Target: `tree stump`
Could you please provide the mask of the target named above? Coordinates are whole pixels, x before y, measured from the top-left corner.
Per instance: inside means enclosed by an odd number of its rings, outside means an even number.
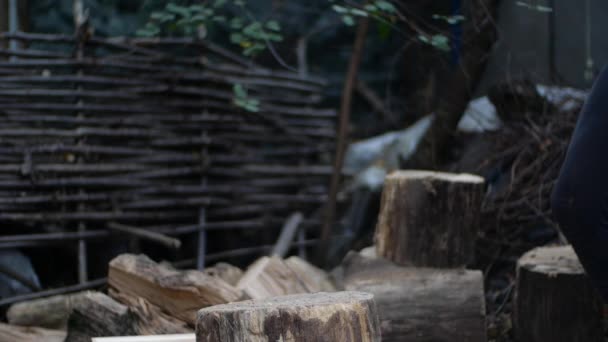
[[[599,294],[593,287],[585,273],[573,249],[569,246],[537,248],[527,253],[518,261],[516,290],[514,304],[514,324],[517,341],[524,342],[543,341],[562,342],[603,341],[602,300]]]
[[[381,207],[375,234],[378,255],[399,264],[423,267],[451,268],[464,266],[472,261],[484,190],[484,179],[478,176],[467,174],[453,174],[425,171],[396,171],[386,177],[381,202]]]
[[[383,342],[415,341],[420,342],[485,342],[487,338],[485,319],[485,301],[483,285],[483,277],[482,272],[458,269],[437,269],[401,267],[383,258],[369,258],[351,252],[343,264],[343,279],[341,284],[346,291],[361,291],[373,294],[377,306]]]
[[[203,309],[198,313],[197,332],[197,342],[273,342],[278,341],[317,342],[321,341],[334,342],[375,342],[381,340],[375,304],[371,294],[356,292],[336,292],[283,296],[265,300],[253,300],[215,306]]]

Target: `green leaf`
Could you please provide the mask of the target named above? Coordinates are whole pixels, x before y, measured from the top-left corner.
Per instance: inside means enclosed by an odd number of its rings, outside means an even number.
[[[234,84],[233,89],[234,94],[237,99],[243,99],[247,97],[247,92],[244,87],[240,84]]]
[[[220,15],[219,16],[215,16],[211,19],[214,21],[217,22],[226,22],[226,20],[227,20],[225,16]]]
[[[369,14],[365,11],[358,9],[354,8],[350,10],[350,13],[353,15],[363,17],[367,17],[368,15]]]
[[[231,19],[230,24],[230,28],[233,29],[241,29],[244,25],[243,21],[242,19],[238,17],[235,17]]]
[[[396,9],[393,4],[387,1],[376,1],[374,4],[376,7],[383,11],[387,12],[392,13],[396,12]]]
[[[195,12],[203,12],[205,8],[204,6],[199,4],[194,4],[196,5],[192,5],[189,7],[190,11]]]
[[[355,25],[355,21],[353,17],[349,15],[346,15],[342,17],[342,19],[345,25],[349,26],[353,26]]]
[[[213,7],[217,8],[220,7],[224,6],[227,2],[227,0],[215,0],[213,4]]]
[[[241,44],[245,39],[243,35],[239,33],[231,33],[230,36],[230,41],[235,44]]]
[[[242,51],[245,56],[252,56],[264,50],[265,46],[259,43],[254,43],[254,44]]]
[[[376,12],[378,9],[379,8],[372,4],[368,4],[364,6],[364,9],[368,11],[369,12]]]
[[[267,29],[275,31],[279,31],[281,30],[279,22],[275,20],[271,20],[267,22],[266,23],[266,28],[269,28]]]
[[[283,40],[283,36],[279,34],[273,33],[266,33],[265,35],[267,40],[277,42],[279,42]]]
[[[190,21],[194,23],[202,23],[208,20],[208,18],[204,15],[200,14],[196,14],[190,18]]]
[[[173,3],[168,3],[166,6],[166,10],[173,13],[178,14],[185,17],[189,17],[191,15],[191,11],[186,7],[177,5]]]
[[[332,8],[335,12],[342,14],[348,13],[348,9],[345,7],[338,5],[333,5]]]
[[[262,39],[262,27],[261,23],[257,22],[254,22],[244,27],[242,33],[250,37],[258,39]]]
[[[244,2],[246,1],[240,0],[235,0],[234,3],[237,6],[244,7],[246,3]]]
[[[381,40],[387,40],[389,37],[392,30],[392,28],[389,23],[382,21],[377,22],[378,27],[377,25],[378,34]]]

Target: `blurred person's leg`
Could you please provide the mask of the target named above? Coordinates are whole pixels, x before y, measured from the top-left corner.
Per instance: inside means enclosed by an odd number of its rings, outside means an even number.
[[[552,195],[552,209],[563,233],[572,245],[587,273],[603,296],[604,301],[608,303],[608,72],[605,67],[597,80],[580,115],[568,149],[567,155]]]

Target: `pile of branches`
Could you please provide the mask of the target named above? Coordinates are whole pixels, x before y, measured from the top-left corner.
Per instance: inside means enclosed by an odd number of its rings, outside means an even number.
[[[0,220],[3,228],[0,238],[0,248],[37,248],[60,245],[73,248],[73,264],[62,268],[78,269],[80,281],[86,283],[87,241],[99,242],[126,232],[139,238],[149,238],[174,248],[184,245],[176,255],[190,266],[236,255],[263,253],[273,243],[287,216],[297,211],[306,215],[301,227],[314,229],[318,222],[311,216],[324,202],[330,173],[329,157],[334,148],[334,110],[319,108],[325,80],[293,73],[265,69],[210,43],[189,39],[101,39],[81,31],[75,35],[25,34],[0,34],[0,41],[17,41],[23,48],[15,50],[0,49],[6,59],[0,61]],[[317,233],[313,230],[299,242],[308,245]],[[69,284],[74,279],[63,279],[60,283]]]
[[[484,207],[485,228],[508,234],[516,234],[521,230],[540,223],[555,226],[550,210],[550,194],[557,178],[567,150],[569,141],[575,126],[578,115],[584,100],[581,93],[566,89],[553,89],[554,94],[549,93],[545,96],[541,96],[536,88],[526,84],[510,85],[510,89],[502,89],[494,90],[493,103],[497,104],[499,114],[506,122],[504,127],[499,131],[491,134],[495,151],[480,165],[479,169],[494,168],[495,178],[491,180],[490,196]]]
[[[550,195],[565,157],[570,139],[585,98],[585,92],[565,88],[541,87],[525,82],[519,82],[498,86],[491,90],[489,96],[503,122],[503,126],[500,130],[483,134],[474,141],[463,159],[468,159],[467,166],[459,171],[477,172],[485,177],[489,185],[488,194],[483,208],[480,234],[477,246],[477,267],[483,270],[485,274],[489,323],[489,334],[498,341],[512,341],[509,336],[511,327],[510,318],[512,296],[515,282],[516,262],[523,253],[539,245],[563,242],[557,225],[551,214]]]

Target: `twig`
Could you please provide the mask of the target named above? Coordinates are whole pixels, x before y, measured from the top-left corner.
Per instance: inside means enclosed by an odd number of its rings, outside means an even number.
[[[328,240],[331,234],[334,222],[337,195],[339,186],[340,176],[342,172],[345,148],[346,148],[348,131],[350,120],[350,115],[352,100],[352,94],[355,87],[355,84],[369,25],[369,17],[361,18],[358,26],[352,55],[347,73],[343,91],[339,117],[340,122],[339,125],[338,140],[328,199],[326,206],[326,211],[321,236],[321,243],[318,250],[318,258],[320,262],[324,263],[327,256]]]

